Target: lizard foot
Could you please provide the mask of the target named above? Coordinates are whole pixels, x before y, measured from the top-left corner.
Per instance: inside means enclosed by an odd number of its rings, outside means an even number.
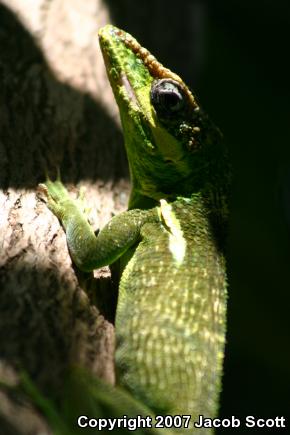
[[[39,184],[39,191],[45,195],[48,208],[59,218],[61,219],[64,211],[64,206],[67,201],[71,201],[69,194],[67,190],[60,180],[52,181],[48,178],[44,184]]]

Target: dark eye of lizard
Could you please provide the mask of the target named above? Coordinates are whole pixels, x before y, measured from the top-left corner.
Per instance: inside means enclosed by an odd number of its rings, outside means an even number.
[[[180,84],[174,80],[166,79],[159,80],[155,80],[152,85],[150,94],[151,102],[157,113],[159,115],[163,117],[169,117],[173,116],[179,112],[183,110],[186,103],[186,97],[182,88]]]

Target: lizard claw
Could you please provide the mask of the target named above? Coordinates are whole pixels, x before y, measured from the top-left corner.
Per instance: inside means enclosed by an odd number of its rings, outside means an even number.
[[[37,191],[46,194],[44,195],[48,195],[48,190],[46,184],[42,183],[39,183],[37,187]]]
[[[43,183],[39,183],[37,187],[36,194],[37,192],[37,197],[42,201],[46,203],[47,203],[47,199],[49,195],[48,192],[48,190],[45,184]]]
[[[57,217],[61,218],[63,210],[64,204],[67,200],[70,200],[68,192],[63,183],[62,185],[59,168],[57,171],[57,177],[55,181],[52,181],[49,177],[48,173],[46,173],[46,182],[38,184],[38,191],[45,196],[40,196],[40,199],[46,202],[47,206]]]

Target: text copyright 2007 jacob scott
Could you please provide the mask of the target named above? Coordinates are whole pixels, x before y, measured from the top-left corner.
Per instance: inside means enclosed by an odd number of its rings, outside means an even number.
[[[77,425],[81,428],[94,428],[100,431],[105,429],[111,431],[121,428],[126,428],[130,431],[134,431],[139,428],[154,428],[158,429],[171,428],[188,428],[192,427],[197,428],[216,428],[220,427],[227,428],[236,428],[240,427],[255,428],[286,428],[286,420],[284,416],[279,416],[268,418],[263,418],[252,416],[247,416],[244,420],[231,415],[229,418],[214,418],[214,419],[199,415],[198,420],[191,421],[191,416],[187,415],[168,415],[162,416],[158,415],[153,418],[150,416],[143,417],[143,416],[130,417],[125,415],[121,418],[92,418],[85,415],[78,416]]]

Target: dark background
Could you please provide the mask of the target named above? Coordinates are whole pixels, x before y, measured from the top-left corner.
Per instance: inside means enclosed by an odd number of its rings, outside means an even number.
[[[267,418],[278,416],[290,417],[290,354],[289,349],[290,335],[289,320],[290,298],[289,272],[290,268],[290,130],[289,43],[290,15],[287,1],[260,0],[252,1],[231,0],[214,2],[190,1],[148,1],[142,6],[136,2],[124,1],[107,1],[115,24],[131,33],[163,63],[182,76],[198,95],[200,102],[223,132],[229,148],[234,177],[231,205],[232,209],[228,247],[229,298],[228,305],[228,329],[223,387],[220,414],[224,416],[234,415],[241,418],[251,415]],[[244,432],[245,428],[234,432]],[[273,434],[276,430],[267,429]]]
[[[203,106],[223,132],[229,149],[234,175],[231,204],[231,219],[227,253],[229,282],[228,325],[225,365],[220,413],[224,417],[234,415],[241,418],[250,415],[267,418],[278,416],[290,417],[290,323],[289,319],[290,301],[289,271],[290,266],[290,142],[289,31],[290,25],[289,0],[258,0],[254,1],[222,0],[214,2],[197,0],[149,0],[145,2],[130,0],[106,0],[114,23],[131,33],[163,63],[184,78],[197,94]],[[91,108],[93,103],[88,101],[91,117],[83,116],[93,132],[95,119],[103,115],[105,124],[113,128],[101,108]],[[60,139],[42,114],[43,128],[53,131],[52,142],[58,148]],[[83,173],[89,174],[99,155],[96,151],[96,158],[85,161]],[[68,101],[78,105],[78,94],[70,89],[71,97]],[[18,157],[14,163],[15,171],[24,160]],[[18,37],[16,32],[9,39],[12,46]],[[103,144],[111,143],[114,139],[110,136]],[[107,151],[107,161],[111,161],[112,155]],[[244,433],[247,429],[243,428],[234,433]],[[21,117],[16,128],[24,123]],[[76,147],[79,157],[83,150]],[[91,143],[96,139],[90,134]],[[23,146],[24,157],[28,153]],[[13,67],[14,57],[9,60]],[[99,131],[94,135],[99,139]],[[88,142],[86,135],[82,141]],[[12,148],[9,153],[14,157]]]

